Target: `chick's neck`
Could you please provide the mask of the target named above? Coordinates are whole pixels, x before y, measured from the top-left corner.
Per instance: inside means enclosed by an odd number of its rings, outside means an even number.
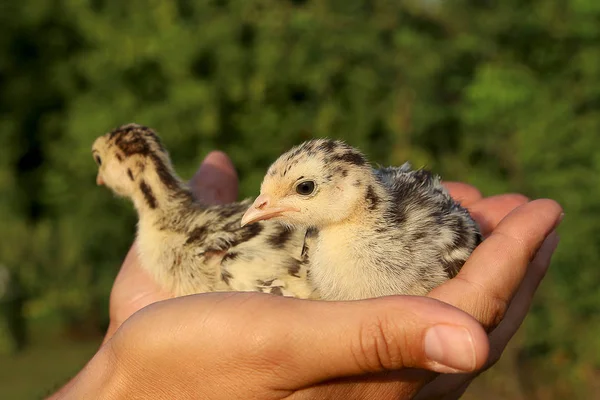
[[[136,181],[136,188],[132,197],[134,204],[139,216],[140,222],[155,222],[159,220],[172,219],[179,219],[182,211],[190,208],[193,199],[192,194],[189,188],[174,172],[171,167],[162,167],[162,169],[152,168],[147,167],[143,174]]]

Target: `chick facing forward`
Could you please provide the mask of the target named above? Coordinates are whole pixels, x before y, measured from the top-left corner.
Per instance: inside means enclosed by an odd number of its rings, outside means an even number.
[[[207,206],[195,201],[189,188],[176,176],[167,152],[155,132],[143,126],[130,123],[100,137],[94,142],[92,152],[98,167],[97,183],[107,185],[115,194],[131,198],[139,216],[137,235],[139,257],[143,267],[166,289],[178,296],[196,293],[216,291],[257,291],[303,298],[309,297],[311,291],[306,279],[307,264],[303,262],[301,254],[304,236],[304,232],[284,227],[274,222],[267,221],[256,225],[241,227],[240,223],[242,215],[252,202],[248,201],[218,206]]]
[[[408,163],[402,166],[377,169],[372,168],[363,154],[343,142],[324,139],[307,141],[283,154],[272,164],[262,182],[260,195],[242,218],[242,224],[246,226],[257,221],[274,220],[287,227],[306,230],[305,252],[310,262],[309,280],[314,289],[316,297],[328,300],[352,300],[398,294],[423,295],[446,280],[455,276],[473,250],[482,240],[478,227],[467,211],[452,199],[437,177],[425,170],[412,170]]]

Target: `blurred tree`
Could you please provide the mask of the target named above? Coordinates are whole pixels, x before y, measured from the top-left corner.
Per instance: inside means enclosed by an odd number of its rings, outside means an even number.
[[[409,159],[415,164],[432,167],[446,178],[470,181],[488,194],[509,191],[554,198],[562,202],[567,214],[561,230],[562,242],[550,275],[526,325],[526,336],[515,361],[524,378],[530,365],[543,372],[520,382],[527,390],[538,391],[542,383],[556,389],[556,397],[575,396],[597,377],[600,366],[600,291],[600,206],[600,152],[600,3],[596,0],[452,0],[440,1],[338,0],[314,1],[237,0],[119,1],[103,0],[25,0],[3,4],[0,19],[0,197],[0,260],[18,275],[28,296],[26,307],[28,317],[56,312],[73,326],[105,314],[110,283],[133,236],[135,219],[131,206],[94,187],[95,167],[88,151],[95,137],[121,124],[133,121],[157,128],[170,150],[179,172],[189,178],[203,154],[217,147],[229,153],[239,169],[243,196],[255,195],[265,169],[278,154],[306,138],[322,136],[341,138],[365,150],[377,163],[397,164]]]

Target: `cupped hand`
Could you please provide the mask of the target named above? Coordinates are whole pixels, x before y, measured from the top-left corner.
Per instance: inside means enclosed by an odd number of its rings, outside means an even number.
[[[461,183],[447,183],[447,187],[453,196],[463,204],[478,222],[486,239],[474,252],[456,277],[433,290],[428,296],[458,307],[475,317],[489,331],[490,347],[490,356],[484,368],[471,374],[438,376],[419,393],[416,399],[456,399],[460,397],[474,378],[497,362],[511,339],[523,322],[529,310],[535,293],[549,266],[553,254],[560,240],[555,231],[564,215],[559,204],[554,201],[546,199],[530,201],[522,195],[510,194],[483,198],[475,188]],[[430,372],[423,372],[423,376],[434,377]]]
[[[293,393],[296,398],[362,398],[395,399],[416,397],[420,399],[433,398],[457,398],[479,372],[495,363],[526,315],[537,287],[545,273],[558,240],[553,231],[560,219],[562,210],[555,202],[548,200],[529,201],[523,196],[510,194],[485,198],[472,186],[456,183],[446,183],[452,195],[469,209],[488,237],[473,254],[458,276],[431,292],[429,296],[460,308],[474,316],[488,330],[492,351],[485,364],[470,374],[450,374],[438,375],[421,369],[405,369],[381,372],[369,369],[360,372],[371,372],[357,376],[356,372],[335,374]],[[115,283],[111,296],[111,324],[105,340],[110,339],[118,327],[135,312],[149,304],[172,297],[169,293],[164,293],[140,267],[133,246]],[[232,165],[223,153],[212,153],[207,158],[191,183],[196,195],[209,203],[233,201],[237,194],[237,179]],[[284,299],[268,296],[268,300],[247,300],[272,318],[280,318],[288,312],[278,306],[271,313],[267,304],[278,304],[282,302],[302,302],[303,308],[312,303],[293,299]],[[305,351],[317,366],[329,360],[329,351],[318,348],[316,356],[311,345]],[[393,335],[394,340],[402,339],[399,335],[405,327],[393,325],[384,335]],[[432,364],[396,363],[394,367],[409,366],[436,369]],[[157,308],[169,303],[178,309],[185,306],[181,298],[164,303],[156,304]],[[429,316],[440,316],[441,303],[432,303]],[[151,314],[148,318],[160,324],[157,311],[143,310],[140,315]],[[275,347],[282,345],[277,335],[269,336]],[[190,298],[218,298],[224,294],[209,294]],[[309,332],[321,332],[320,326],[309,325]],[[374,307],[383,313],[390,304]],[[133,328],[122,332],[136,332],[138,323],[132,323]],[[275,330],[285,339],[290,337],[289,333]],[[410,342],[422,351],[424,345],[418,342]],[[238,294],[234,296],[262,296],[257,294]],[[114,342],[129,343],[127,337]],[[390,301],[387,299],[376,299],[369,302]],[[125,349],[111,345],[102,348]],[[227,304],[235,300],[216,300]],[[278,368],[284,378],[286,369]],[[217,306],[210,315],[217,316]],[[321,302],[325,308],[332,303]],[[118,350],[103,353],[118,354]]]
[[[489,333],[490,353],[484,368],[469,374],[437,374],[431,371],[408,369],[365,376],[340,379],[329,382],[324,387],[326,391],[305,398],[398,399],[458,399],[475,377],[495,364],[523,321],[531,305],[534,295],[550,264],[551,258],[558,243],[558,237],[554,230],[563,218],[562,209],[555,201],[543,199],[531,201],[519,194],[507,194],[483,198],[480,192],[472,186],[461,183],[450,182],[445,184],[452,196],[468,209],[479,224],[486,239],[473,253],[457,276],[436,288],[427,296],[457,307],[475,317]]]
[[[423,297],[398,296],[349,302],[329,302],[293,299],[268,294],[267,293],[211,293],[182,297],[152,304],[127,319],[82,372],[71,388],[70,394],[73,398],[230,399],[314,399],[337,398],[328,396],[327,382],[344,377],[408,368],[422,368],[445,373],[470,372],[482,367],[488,358],[488,341],[486,332],[476,320],[460,310],[436,300]]]

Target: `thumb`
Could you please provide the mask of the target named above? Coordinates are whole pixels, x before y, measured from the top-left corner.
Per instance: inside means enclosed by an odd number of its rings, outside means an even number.
[[[489,348],[488,338],[484,330],[476,320],[466,313],[443,302],[423,297],[393,296],[383,298],[349,302],[294,302],[297,309],[287,313],[287,317],[279,319],[271,334],[288,338],[284,346],[274,346],[273,352],[278,368],[291,368],[290,374],[276,374],[287,378],[280,382],[281,388],[291,390],[289,386],[308,385],[340,377],[406,368],[422,368],[444,373],[470,372],[483,367],[487,359]]]
[[[205,203],[213,205],[232,202],[236,200],[238,193],[238,178],[233,164],[229,158],[225,153],[218,151],[213,151],[206,156],[198,170],[192,178],[190,183],[194,196],[199,200]]]

